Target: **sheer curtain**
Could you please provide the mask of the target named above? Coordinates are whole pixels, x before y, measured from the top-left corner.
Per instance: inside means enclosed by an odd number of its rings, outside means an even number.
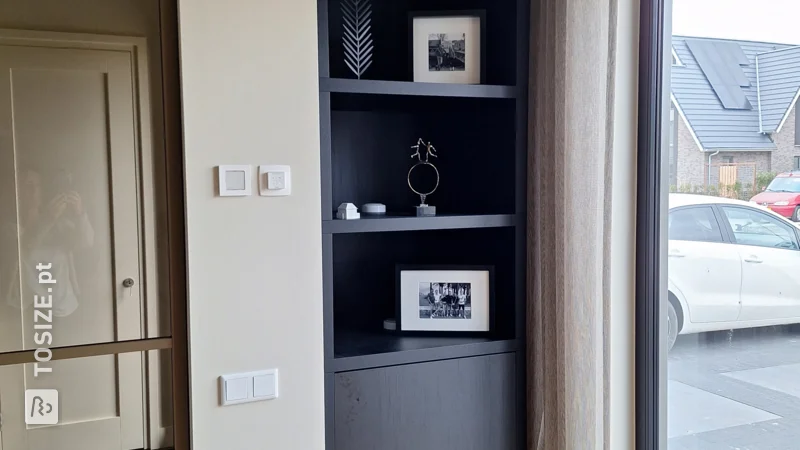
[[[615,64],[617,0],[541,0],[532,6],[529,126],[528,209],[528,359],[528,450],[608,449],[608,349],[607,326],[610,286],[611,171],[613,154]]]

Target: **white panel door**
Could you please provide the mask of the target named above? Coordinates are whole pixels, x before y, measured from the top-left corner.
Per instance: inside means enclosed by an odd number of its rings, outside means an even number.
[[[7,45],[0,47],[0,193],[0,220],[3,240],[0,252],[0,352],[28,350],[43,346],[34,340],[33,296],[52,294],[52,347],[78,346],[143,338],[140,263],[140,219],[138,204],[135,82],[131,52]],[[136,449],[144,447],[142,354],[132,353],[51,362],[52,372],[33,377],[32,365],[0,367],[0,411],[3,417],[0,447],[17,450],[89,450]],[[27,426],[24,421],[24,391],[34,387],[60,390],[60,423],[53,426]],[[57,284],[41,284],[39,263],[48,268]],[[123,287],[128,278],[134,285]]]

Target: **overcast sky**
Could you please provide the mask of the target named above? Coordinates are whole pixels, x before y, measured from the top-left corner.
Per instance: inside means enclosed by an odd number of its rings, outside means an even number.
[[[685,36],[713,37],[800,45],[800,0],[673,0],[673,34]]]

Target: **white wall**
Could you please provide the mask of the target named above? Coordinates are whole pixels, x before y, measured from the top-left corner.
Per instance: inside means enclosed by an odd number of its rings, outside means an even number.
[[[323,398],[323,353],[319,134],[316,0],[179,0],[187,209],[192,437],[194,450],[280,449],[317,450],[324,449]],[[214,167],[221,164],[287,164],[292,166],[293,185],[291,197],[215,198]],[[227,407],[218,406],[217,377],[222,374],[276,367],[280,369],[280,399]]]

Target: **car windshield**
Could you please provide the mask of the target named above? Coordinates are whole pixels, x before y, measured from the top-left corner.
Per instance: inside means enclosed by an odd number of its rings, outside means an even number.
[[[800,177],[782,177],[778,178],[775,178],[769,185],[766,190],[772,192],[781,192],[800,193]]]

